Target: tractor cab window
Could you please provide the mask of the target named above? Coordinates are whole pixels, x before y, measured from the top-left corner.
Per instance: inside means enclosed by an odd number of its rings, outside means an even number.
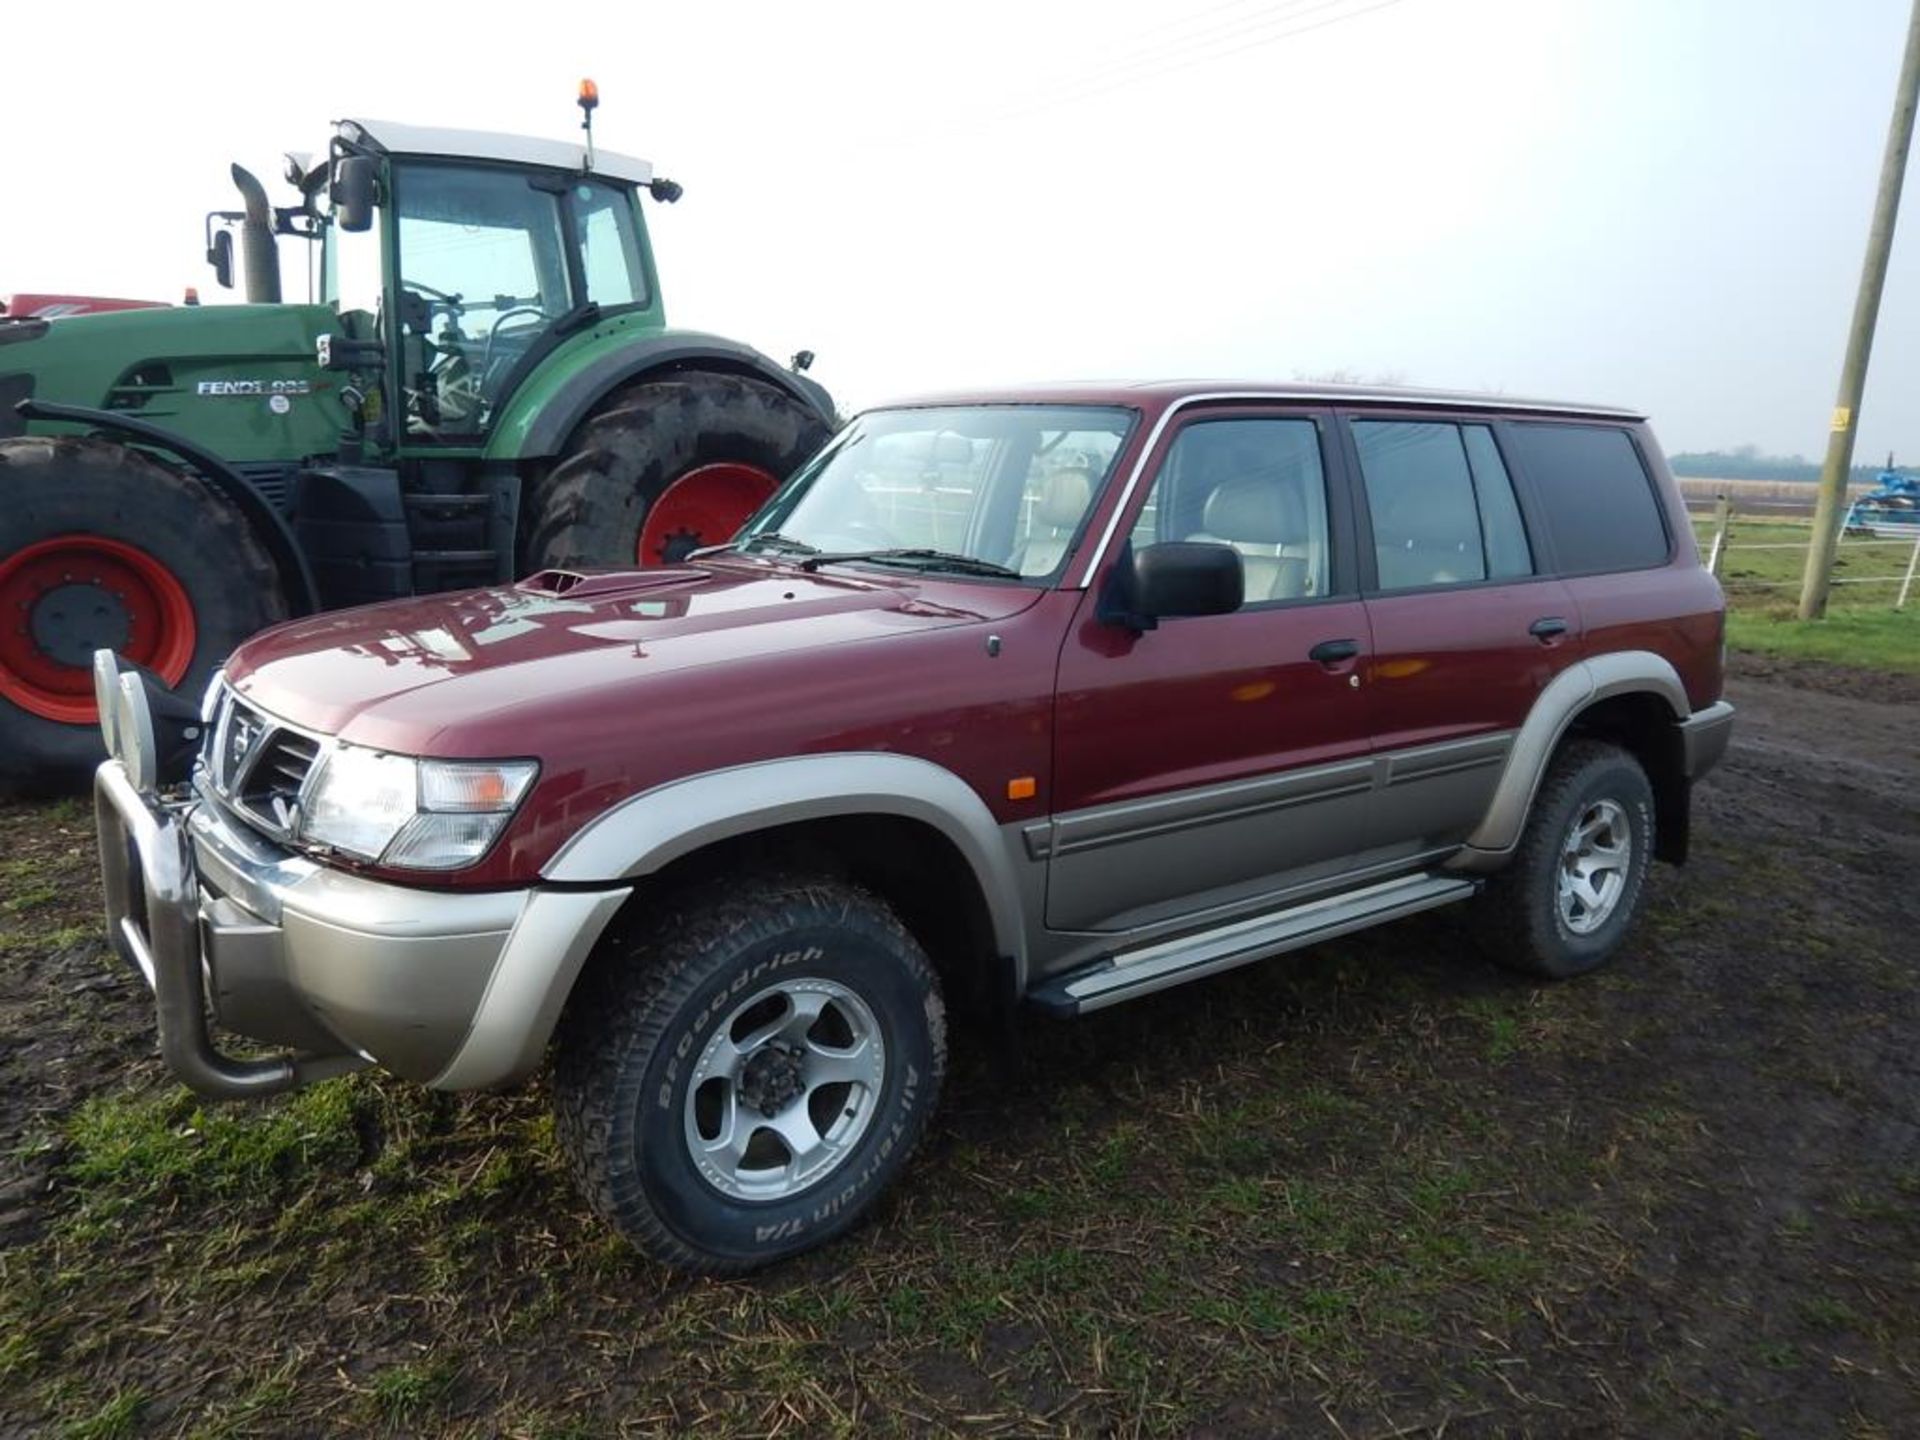
[[[605,308],[646,302],[647,292],[632,191],[597,181],[577,181],[570,192],[580,244],[587,299]]]
[[[462,438],[482,431],[503,379],[534,338],[572,307],[559,193],[530,184],[524,171],[416,162],[396,166],[394,197],[400,263],[396,322],[408,432],[423,437]]]

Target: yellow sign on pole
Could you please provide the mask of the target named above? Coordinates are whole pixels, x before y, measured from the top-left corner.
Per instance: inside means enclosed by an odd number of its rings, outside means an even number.
[[[1830,429],[1834,432],[1843,432],[1849,428],[1852,414],[1850,406],[1836,406],[1833,414]]]

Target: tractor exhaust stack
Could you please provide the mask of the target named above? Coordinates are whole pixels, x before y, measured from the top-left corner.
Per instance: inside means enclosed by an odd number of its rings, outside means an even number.
[[[246,215],[241,225],[242,259],[246,299],[251,303],[279,303],[282,297],[272,211],[261,182],[238,163],[231,165],[231,177],[242,195]]]

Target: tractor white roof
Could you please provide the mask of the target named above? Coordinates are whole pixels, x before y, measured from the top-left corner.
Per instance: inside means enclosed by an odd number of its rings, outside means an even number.
[[[503,133],[412,125],[373,119],[350,119],[337,122],[344,137],[356,143],[368,143],[391,154],[420,155],[493,160],[578,171],[585,167],[585,145]],[[651,162],[595,147],[593,172],[643,186],[654,178]]]

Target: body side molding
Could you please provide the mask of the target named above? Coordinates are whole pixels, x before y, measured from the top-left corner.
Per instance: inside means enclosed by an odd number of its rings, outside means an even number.
[[[833,752],[751,763],[664,784],[623,801],[581,830],[543,867],[543,878],[559,884],[605,884],[646,875],[710,843],[791,823],[827,818],[886,815],[925,822],[951,842],[971,868],[989,913],[999,954],[1014,958],[1017,976],[1024,980],[1026,948],[1021,893],[1001,827],[978,794],[961,777],[927,760],[886,752]]]
[[[1449,869],[1470,871],[1495,868],[1516,843],[1547,765],[1564,731],[1579,713],[1593,703],[1620,694],[1651,693],[1665,701],[1676,722],[1685,719],[1692,711],[1676,669],[1664,658],[1650,651],[1622,651],[1597,655],[1568,667],[1542,690],[1517,734],[1487,812],[1467,839],[1465,849],[1448,864]]]

